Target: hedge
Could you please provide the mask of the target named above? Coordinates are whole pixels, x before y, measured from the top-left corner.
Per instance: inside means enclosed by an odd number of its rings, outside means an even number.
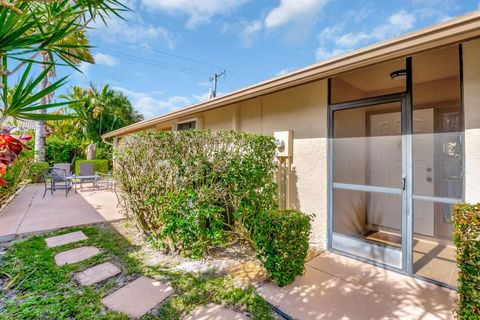
[[[75,173],[77,176],[80,175],[80,164],[83,163],[93,163],[94,165],[94,172],[103,173],[108,173],[109,169],[108,160],[79,160],[75,161]]]
[[[459,293],[458,307],[456,311],[456,315],[458,319],[480,319],[480,204],[473,205],[461,204],[454,207],[453,219],[454,233],[454,242],[457,248],[457,253],[456,258],[459,269],[458,286],[458,295]]]
[[[297,276],[303,274],[304,270],[304,265],[309,245],[309,237],[311,230],[311,217],[294,210],[279,210],[260,214],[257,218],[253,233],[253,239],[258,258],[269,273],[272,279],[281,287],[294,281]]]
[[[249,239],[257,215],[277,208],[277,188],[275,180],[276,168],[275,145],[272,137],[260,136],[239,132],[215,132],[190,130],[173,132],[147,131],[134,134],[123,139],[115,153],[114,175],[127,209],[126,215],[135,221],[150,239],[170,252],[178,253],[197,258],[205,256],[212,246],[226,245],[233,234]]]
[[[49,163],[47,162],[36,162],[31,165],[29,173],[29,179],[30,179],[32,183],[38,183],[43,182],[43,171],[49,168]]]
[[[52,165],[56,163],[72,163],[81,152],[81,144],[78,142],[66,140],[59,139],[54,137],[49,137],[46,141],[45,147],[46,161]]]

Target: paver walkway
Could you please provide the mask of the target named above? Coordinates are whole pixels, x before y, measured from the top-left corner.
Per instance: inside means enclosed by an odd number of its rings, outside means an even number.
[[[184,320],[248,320],[249,318],[242,314],[229,309],[223,308],[222,306],[213,304],[208,305],[199,307],[194,310],[191,315],[187,316]]]
[[[455,291],[444,288],[355,260],[331,253],[326,252],[306,264],[306,273],[291,284],[282,288],[270,283],[258,289],[258,293],[270,303],[274,305],[284,312],[296,319],[364,319],[447,320],[454,319],[453,314],[456,296]]]
[[[104,190],[86,191],[82,191],[76,194],[74,191],[70,192],[67,198],[62,190],[58,191],[52,195],[49,193],[42,199],[44,187],[43,184],[29,184],[0,213],[0,240],[19,234],[26,234],[35,232],[46,231],[63,228],[118,220],[124,218],[120,211],[116,206],[118,202],[114,192]]]
[[[142,316],[169,297],[173,292],[173,288],[166,284],[147,277],[141,277],[136,280],[123,287],[102,299],[102,303],[107,307],[115,311],[122,312],[134,318],[138,318]]]

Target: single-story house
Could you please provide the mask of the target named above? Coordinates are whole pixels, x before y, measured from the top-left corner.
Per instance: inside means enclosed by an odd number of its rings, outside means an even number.
[[[442,285],[454,287],[456,282],[455,249],[452,243],[451,205],[461,202],[480,202],[480,10],[400,37],[363,48],[251,86],[228,94],[125,127],[104,135],[103,139],[113,139],[115,145],[122,137],[141,130],[181,130],[190,129],[237,130],[266,135],[275,135],[285,143],[284,158],[288,171],[285,201],[286,206],[316,215],[313,228],[312,245]]]

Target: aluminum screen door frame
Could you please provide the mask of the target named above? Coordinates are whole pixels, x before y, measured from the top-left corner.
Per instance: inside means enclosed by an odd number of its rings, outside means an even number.
[[[411,117],[408,113],[411,108],[408,101],[410,97],[405,93],[399,93],[330,105],[328,114],[329,132],[328,155],[328,209],[329,213],[328,234],[328,249],[334,251],[387,268],[408,273],[412,273],[412,257],[413,221],[411,213],[412,203],[412,197],[407,195],[411,189],[411,150]],[[399,103],[401,108],[401,161],[402,165],[401,176],[401,189],[338,183],[333,182],[333,163],[334,113],[337,111],[386,104],[388,103]],[[377,192],[401,196],[401,224],[402,244],[400,250],[335,233],[333,227],[333,189],[350,190],[368,192]],[[376,255],[383,256],[383,263],[374,259]]]

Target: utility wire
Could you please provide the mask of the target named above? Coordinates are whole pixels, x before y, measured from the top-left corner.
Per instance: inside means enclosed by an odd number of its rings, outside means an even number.
[[[153,52],[154,52],[169,56],[187,61],[193,62],[198,64],[207,66],[220,70],[225,70],[230,74],[235,76],[239,78],[243,78],[238,74],[229,69],[225,69],[224,67],[214,64],[202,61],[187,57],[175,54],[162,50],[145,45],[138,44],[131,42],[126,41],[118,40],[118,42],[133,46],[144,48]]]
[[[120,40],[118,42],[126,44],[133,46],[141,47],[149,50],[155,52],[169,56],[188,61],[207,66],[212,67],[217,69],[221,69],[223,70],[224,68],[218,65],[209,63],[179,55],[175,54],[155,48],[150,47],[150,46],[138,44],[130,42]]]
[[[105,50],[115,56],[128,60],[149,65],[159,67],[168,67],[172,68],[177,69],[183,72],[192,74],[203,77],[210,76],[210,74],[202,71],[186,67],[173,64],[165,63],[150,59],[127,54],[114,51],[110,50]]]

